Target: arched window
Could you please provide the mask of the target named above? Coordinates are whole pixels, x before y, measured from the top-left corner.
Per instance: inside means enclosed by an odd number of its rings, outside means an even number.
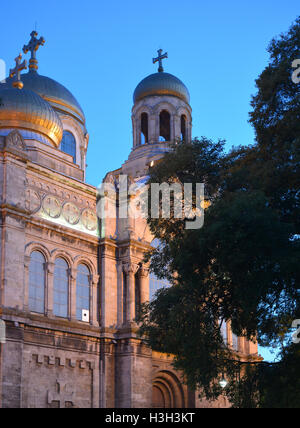
[[[165,142],[163,141],[169,142],[171,139],[170,115],[169,112],[165,110],[163,110],[160,114],[160,130],[159,141]]]
[[[149,143],[148,142],[148,114],[146,113],[142,113],[141,118],[141,145]]]
[[[232,332],[232,346],[233,350],[238,351],[239,349],[238,336]]]
[[[224,344],[227,345],[228,341],[228,337],[227,324],[225,320],[219,320],[219,324],[221,327],[221,334],[224,341]]]
[[[186,134],[186,117],[187,116],[183,115],[181,117],[181,140],[184,142],[186,142],[187,137]]]
[[[162,288],[168,288],[172,286],[172,284],[166,279],[159,279],[152,271],[149,276],[149,287],[150,287],[149,291],[149,295],[150,301],[153,300],[157,291]],[[154,239],[152,243],[152,247],[157,248],[159,247],[160,243],[158,239]]]
[[[76,316],[78,320],[83,321],[83,311],[90,311],[90,272],[88,268],[84,265],[79,265],[77,272],[76,289]]]
[[[61,147],[60,147],[63,152],[68,154],[72,156],[73,158],[73,162],[76,163],[76,141],[74,136],[71,132],[67,131],[64,131],[63,133],[63,137],[61,143]]]
[[[59,258],[55,260],[54,277],[53,303],[53,311],[54,315],[59,317],[66,318],[68,317],[68,313],[69,287],[69,272],[68,265],[64,259]]]
[[[29,309],[30,311],[43,314],[45,310],[45,259],[42,253],[38,251],[33,251],[30,258],[29,271]]]

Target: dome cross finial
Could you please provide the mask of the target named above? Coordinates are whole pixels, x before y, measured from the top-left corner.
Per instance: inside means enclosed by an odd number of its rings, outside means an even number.
[[[23,87],[23,83],[21,80],[20,72],[25,69],[27,69],[27,62],[25,59],[21,64],[22,57],[21,53],[15,60],[16,64],[15,68],[10,70],[9,76],[12,78],[16,75],[16,79],[12,82],[13,87],[20,89],[24,88]]]
[[[158,72],[162,72],[164,71],[162,63],[162,60],[168,58],[168,53],[162,54],[163,50],[161,49],[159,49],[158,52],[158,56],[157,58],[153,58],[153,64],[156,64],[154,63],[159,62],[159,65]]]
[[[23,51],[26,55],[30,50],[31,54],[31,58],[29,62],[29,67],[30,71],[37,71],[38,69],[38,62],[36,58],[36,53],[40,46],[42,46],[45,44],[45,40],[42,36],[39,40],[37,37],[38,33],[36,31],[32,31],[31,36],[31,38],[28,44],[29,45],[24,45],[23,50]]]

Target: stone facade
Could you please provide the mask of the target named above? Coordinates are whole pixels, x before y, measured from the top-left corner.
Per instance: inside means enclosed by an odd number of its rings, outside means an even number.
[[[152,352],[137,335],[135,320],[137,304],[149,301],[149,272],[143,261],[145,252],[151,248],[152,237],[144,219],[123,218],[108,218],[99,222],[96,213],[98,189],[85,183],[85,165],[88,137],[84,127],[71,115],[59,113],[65,131],[73,132],[76,143],[76,164],[70,155],[55,147],[22,135],[21,131],[13,130],[5,136],[0,134],[0,241],[0,317],[6,322],[6,344],[0,344],[0,408],[37,408],[78,407],[83,408],[204,407],[210,404],[199,401],[197,393],[188,390],[180,374],[173,370],[171,357]],[[192,123],[192,108],[182,99],[169,95],[152,95],[136,102],[132,114],[134,142],[129,158],[121,168],[108,174],[104,180],[117,188],[121,176],[128,176],[128,186],[144,177],[152,163],[160,159],[169,148],[169,141],[174,143],[184,137],[187,141],[191,139]],[[41,314],[30,309],[30,265],[33,252],[41,254],[44,260],[44,310]],[[54,306],[55,264],[61,257],[67,264],[68,291],[67,318],[55,316]],[[83,321],[77,318],[77,281],[81,264],[88,268],[89,304],[88,320]],[[169,113],[170,141],[160,140],[160,115],[163,110]],[[239,353],[245,358],[257,354],[257,346],[239,339]],[[145,144],[141,142],[141,133],[145,127],[145,115],[141,126],[142,114],[147,114],[147,132]],[[222,401],[215,406],[227,406]]]

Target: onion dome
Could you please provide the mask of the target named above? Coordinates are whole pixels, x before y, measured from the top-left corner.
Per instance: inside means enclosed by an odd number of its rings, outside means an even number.
[[[85,124],[85,116],[78,102],[69,90],[53,79],[40,75],[35,71],[31,71],[27,73],[20,76],[25,90],[33,91],[45,100],[59,113],[61,112],[72,116],[76,119],[83,125]],[[13,80],[7,78],[5,87],[11,87]]]
[[[12,88],[7,89],[7,85],[0,85],[0,130],[16,129],[28,131],[32,133],[41,135],[57,147],[58,147],[61,141],[63,133],[63,127],[60,119],[58,115],[47,101],[46,101],[37,94],[31,91],[24,89],[21,90]]]
[[[160,72],[150,75],[140,82],[136,88],[134,94],[134,103],[135,103],[145,97],[150,96],[158,96],[165,95],[178,97],[184,101],[189,104],[190,100],[190,96],[189,92],[187,88],[182,81],[173,75],[168,73],[163,72]]]

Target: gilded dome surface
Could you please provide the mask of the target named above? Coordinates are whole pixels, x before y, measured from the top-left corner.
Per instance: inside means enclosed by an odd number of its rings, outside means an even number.
[[[178,97],[184,101],[189,104],[190,100],[189,92],[187,88],[183,83],[183,82],[173,75],[168,73],[163,72],[160,72],[150,75],[140,82],[135,90],[134,95],[134,103],[147,96],[160,95],[169,95]]]
[[[41,134],[51,140],[57,148],[63,136],[63,127],[60,119],[58,115],[47,101],[46,101],[37,94],[31,91],[24,89],[21,90],[12,88],[8,89],[4,88],[4,90],[0,84],[0,129],[7,129],[16,128],[34,132]]]
[[[69,90],[59,83],[52,79],[32,71],[21,75],[21,79],[24,85],[24,89],[35,92],[48,102],[49,102],[54,109],[75,117],[83,126],[85,123],[85,116],[78,102]],[[11,87],[12,79],[6,79],[6,87]]]

